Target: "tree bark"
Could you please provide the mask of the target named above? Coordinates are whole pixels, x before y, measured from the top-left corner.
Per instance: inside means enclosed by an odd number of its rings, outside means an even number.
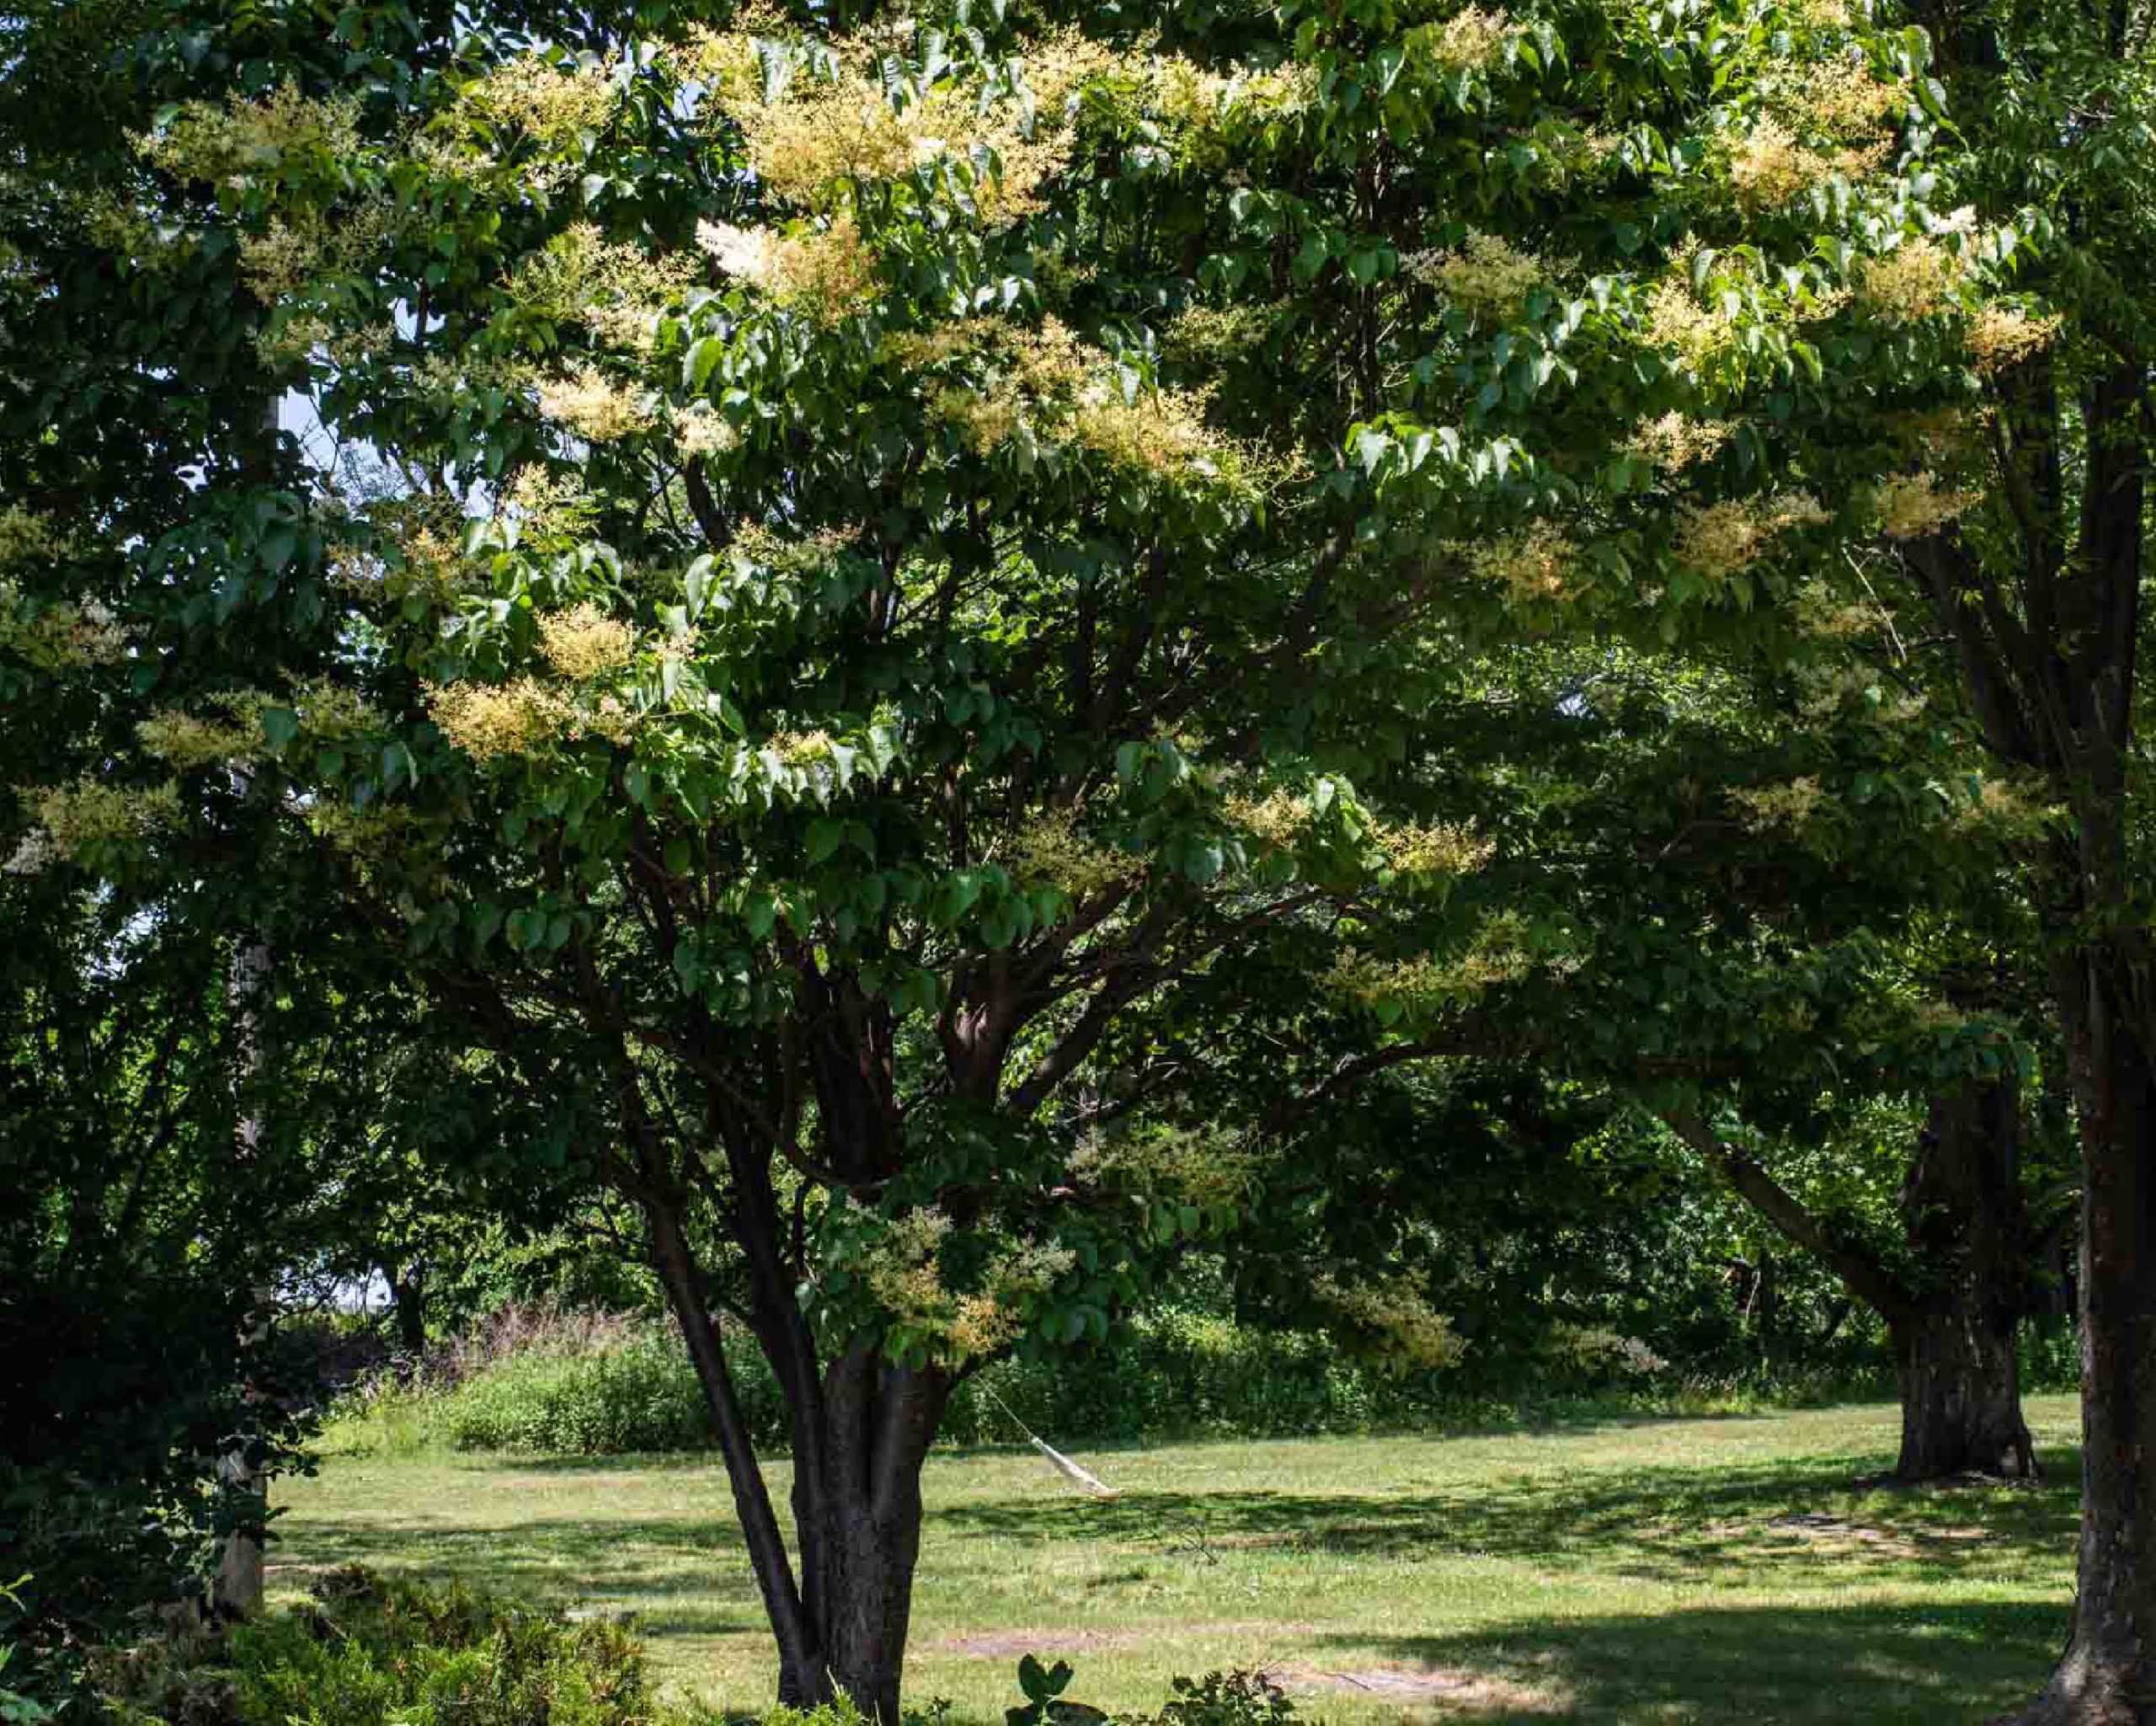
[[[2127,931],[2062,957],[2057,966],[2057,996],[2073,1060],[2087,1185],[2081,1235],[2083,1494],[2076,1602],[2068,1643],[2043,1691],[2027,1709],[2005,1718],[2014,1726],[2148,1726],[2156,1722],[2156,1494],[2151,1491],[2149,1448],[2156,1440],[2156,1169],[2149,1157],[2151,1130],[2156,1128],[2156,1044],[2149,1038],[2148,966],[2136,932]]]
[[[1914,1482],[1972,1472],[2012,1478],[2034,1478],[2039,1471],[2020,1400],[2016,1333],[2029,1282],[2020,1153],[2020,1101],[2018,1082],[2002,1076],[1936,1092],[1903,1191],[1902,1207],[1916,1277],[1924,1280],[1904,1307],[1885,1313],[1896,1355],[1903,1424],[1897,1477]]]
[[[788,1556],[746,1428],[684,1228],[664,1198],[647,1196],[646,1212],[659,1275],[685,1338],[716,1428],[753,1568],[780,1653],[779,1702],[806,1708],[845,1693],[869,1720],[895,1726],[922,1521],[920,1473],[947,1405],[952,1380],[941,1369],[894,1366],[872,1348],[857,1346],[833,1360],[820,1376],[789,1349],[800,1315],[766,1306],[755,1328],[787,1397],[794,1436],[795,1561]]]
[[[227,990],[234,1016],[237,1077],[243,1094],[252,1100],[268,1061],[262,1010],[274,975],[275,955],[266,942],[255,941],[233,959]],[[258,1526],[236,1529],[223,1540],[211,1589],[211,1611],[221,1619],[250,1618],[261,1609],[266,1589],[265,1554],[262,1533]],[[217,1474],[222,1488],[244,1502],[259,1503],[269,1483],[250,1458],[244,1440],[218,1460]],[[255,1161],[264,1125],[257,1115],[245,1114],[237,1125],[237,1158],[243,1168]],[[259,1285],[254,1290],[256,1311],[244,1341],[251,1346],[261,1339],[263,1317],[270,1310],[276,1291]],[[244,769],[233,770],[234,788],[243,797],[252,794],[252,778]]]
[[[805,1592],[822,1657],[814,1699],[843,1691],[868,1718],[895,1726],[922,1520],[919,1474],[950,1394],[948,1376],[932,1368],[910,1369],[892,1365],[870,1349],[857,1348],[832,1363],[822,1381],[819,1469],[797,1468],[794,1497],[797,1526],[815,1535],[802,1541],[804,1565],[813,1572]]]
[[[1974,1472],[2009,1478],[2035,1478],[2039,1472],[2019,1397],[2017,1355],[2011,1327],[2003,1333],[1993,1327],[1975,1302],[1961,1302],[1949,1307],[1921,1309],[1888,1326],[1896,1353],[1903,1433],[1895,1476],[1908,1483]]]

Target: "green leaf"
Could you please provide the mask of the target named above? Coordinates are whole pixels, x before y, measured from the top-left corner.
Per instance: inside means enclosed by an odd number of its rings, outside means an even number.
[[[723,356],[724,345],[716,336],[705,336],[691,345],[685,355],[683,363],[683,382],[685,389],[697,393],[703,390],[712,374]]]

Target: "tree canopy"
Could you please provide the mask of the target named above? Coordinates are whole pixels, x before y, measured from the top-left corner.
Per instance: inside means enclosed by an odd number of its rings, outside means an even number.
[[[616,21],[513,7],[192,8],[143,1],[112,14],[136,39],[68,129],[20,146],[5,192],[13,329],[7,382],[6,676],[74,702],[15,792],[13,868],[167,884],[231,871],[277,906],[334,907],[317,962],[415,1003],[416,1035],[518,1082],[538,1164],[585,1171],[633,1202],[713,1412],[791,1697],[841,1689],[894,1719],[925,1450],[956,1380],[995,1353],[1095,1342],[1187,1253],[1311,1203],[1309,1162],[1282,1178],[1280,1134],[1358,1077],[1444,1047],[1486,1010],[1569,998],[1599,932],[1560,874],[1508,871],[1488,761],[1456,766],[1439,722],[1505,644],[1556,635],[1627,654],[1682,648],[1826,681],[1843,620],[1870,591],[1849,547],[1925,542],[1977,505],[1956,478],[1981,385],[2053,337],[2014,290],[2034,218],[1966,202],[1927,38],[1838,1],[1426,8],[1382,0],[1161,10],[644,8]],[[1177,1109],[1195,1070],[1128,1058],[1171,997],[1270,1019],[1305,1083],[1232,1130]],[[1431,1364],[1457,1344],[1421,1290],[1343,1248],[1310,1287],[1366,1344]],[[726,1313],[755,1333],[792,1411],[798,1552],[786,1552],[713,1330]],[[1878,772],[1917,830],[2031,818],[2013,785]],[[1822,792],[1806,774],[1741,787],[1749,830],[1803,828]],[[153,473],[111,428],[138,401]],[[1621,1061],[1641,1029],[1598,1009]]]

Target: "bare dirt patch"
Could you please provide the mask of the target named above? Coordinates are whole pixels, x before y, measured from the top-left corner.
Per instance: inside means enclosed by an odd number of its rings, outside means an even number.
[[[1502,1710],[1511,1713],[1559,1715],[1570,1712],[1570,1700],[1558,1691],[1488,1674],[1455,1669],[1383,1665],[1328,1670],[1299,1664],[1270,1668],[1267,1675],[1288,1691],[1356,1691],[1406,1702],[1430,1705],[1444,1713],[1457,1709],[1479,1711]]]
[[[1978,1527],[1892,1531],[1852,1522],[1821,1513],[1801,1513],[1773,1519],[1764,1526],[1769,1529],[1822,1545],[1869,1547],[1889,1557],[1913,1558],[1984,1541],[1986,1532]]]
[[[1084,1630],[1068,1627],[1006,1630],[947,1636],[928,1645],[937,1651],[979,1658],[1009,1659],[1031,1653],[1072,1653],[1130,1647],[1163,1639],[1256,1633],[1285,1636],[1310,1634],[1320,1627],[1313,1624],[1266,1621],[1228,1621],[1192,1622],[1181,1621],[1136,1628],[1117,1630]]]

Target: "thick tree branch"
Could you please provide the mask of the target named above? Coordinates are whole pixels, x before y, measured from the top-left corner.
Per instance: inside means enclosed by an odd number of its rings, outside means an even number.
[[[1833,1269],[1849,1290],[1891,1322],[1905,1317],[1916,1303],[1895,1278],[1871,1255],[1835,1238],[1819,1221],[1760,1165],[1714,1132],[1697,1114],[1684,1109],[1657,1111],[1666,1125],[1711,1167],[1721,1173],[1745,1200],[1790,1241],[1810,1252]]]

